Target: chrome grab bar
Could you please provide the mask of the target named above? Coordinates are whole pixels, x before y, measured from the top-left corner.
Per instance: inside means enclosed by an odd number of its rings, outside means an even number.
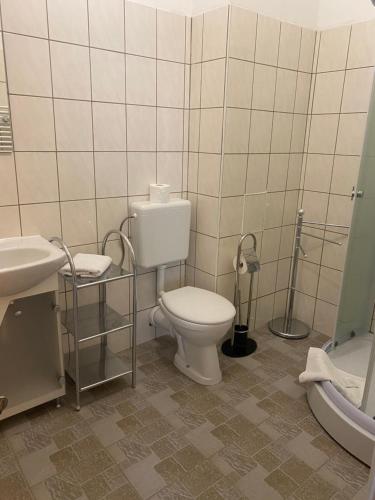
[[[302,231],[301,234],[309,237],[324,241],[325,242],[326,242],[337,245],[338,246],[342,246],[343,243],[328,239],[313,235],[311,233],[307,233]]]

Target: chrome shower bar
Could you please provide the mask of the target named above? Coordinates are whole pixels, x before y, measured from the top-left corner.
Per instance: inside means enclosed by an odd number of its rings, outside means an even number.
[[[310,233],[308,233],[301,231],[301,235],[303,235],[320,240],[322,240],[322,241],[337,245],[338,246],[342,246],[343,242],[339,242],[325,238],[314,235],[313,235]],[[305,254],[304,254],[305,256],[307,255]]]

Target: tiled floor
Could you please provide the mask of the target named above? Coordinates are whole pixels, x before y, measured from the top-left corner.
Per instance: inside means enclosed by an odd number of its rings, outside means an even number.
[[[159,499],[235,499],[274,500],[282,498],[297,500],[349,500],[363,498],[369,469],[338,446],[318,425],[307,406],[304,390],[295,380],[304,367],[307,349],[311,345],[319,346],[327,339],[316,334],[303,341],[285,341],[262,330],[254,333],[260,349],[253,355],[240,361],[222,357],[223,382],[213,387],[199,386],[179,373],[171,362],[174,351],[174,342],[166,337],[143,344],[138,351],[139,381],[135,391],[122,380],[84,394],[85,403],[80,413],[71,409],[72,400],[67,398],[63,408],[57,409],[51,404],[1,423],[0,458],[0,500],[52,499],[57,500],[114,500],[146,498]]]

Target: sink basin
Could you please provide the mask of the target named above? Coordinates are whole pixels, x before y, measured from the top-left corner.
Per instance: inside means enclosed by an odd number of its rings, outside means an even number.
[[[40,283],[57,271],[66,261],[65,253],[40,236],[28,236],[26,237],[19,237],[0,239],[0,297],[10,296],[31,288]]]

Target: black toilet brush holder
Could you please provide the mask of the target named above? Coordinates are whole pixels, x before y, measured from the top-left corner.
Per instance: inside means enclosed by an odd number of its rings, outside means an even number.
[[[257,347],[256,341],[248,337],[248,326],[236,324],[234,327],[233,338],[228,338],[222,345],[222,352],[227,356],[236,358],[245,357],[251,354],[256,351]]]

